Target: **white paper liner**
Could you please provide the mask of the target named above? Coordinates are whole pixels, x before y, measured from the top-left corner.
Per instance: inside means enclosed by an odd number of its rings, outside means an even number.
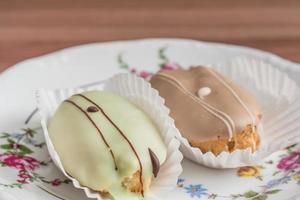
[[[164,142],[167,147],[167,156],[166,160],[161,167],[157,177],[152,182],[149,190],[145,195],[145,200],[164,199],[169,192],[176,187],[177,180],[182,171],[181,163],[183,156],[179,150],[180,142],[174,138],[174,135],[178,135],[178,131],[174,125],[174,121],[169,116],[169,110],[164,105],[164,100],[159,96],[157,91],[151,88],[149,83],[140,78],[130,74],[119,74],[104,82],[104,84],[99,84],[85,88],[65,89],[56,90],[54,91],[40,90],[36,93],[39,111],[42,117],[41,122],[50,156],[66,177],[68,177],[76,188],[84,190],[85,194],[90,198],[96,198],[99,200],[106,200],[107,198],[102,197],[100,194],[86,187],[81,186],[77,180],[67,174],[63,167],[60,159],[49,137],[47,126],[47,121],[54,113],[59,104],[66,99],[75,94],[90,90],[108,90],[127,98],[129,100],[147,113],[157,125],[161,132]]]
[[[262,109],[263,119],[258,131],[261,137],[262,143],[259,149],[254,153],[249,149],[241,150],[237,150],[231,153],[223,152],[217,156],[210,152],[203,154],[199,148],[192,147],[184,137],[180,136],[181,146],[181,150],[185,157],[191,160],[209,167],[218,168],[233,168],[256,164],[264,158],[276,151],[280,150],[292,144],[300,142],[300,100],[299,89],[296,83],[285,74],[269,64],[261,61],[244,57],[240,57],[232,60],[227,63],[216,64],[209,67],[211,67],[250,91],[254,94]]]

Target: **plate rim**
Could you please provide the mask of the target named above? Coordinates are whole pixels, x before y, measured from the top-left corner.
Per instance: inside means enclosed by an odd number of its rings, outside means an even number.
[[[35,63],[52,56],[60,56],[66,54],[70,51],[72,51],[83,48],[87,48],[93,46],[99,46],[103,47],[107,45],[116,45],[120,44],[124,45],[128,45],[140,43],[147,43],[156,42],[165,43],[180,42],[199,45],[209,46],[217,48],[222,48],[223,50],[230,49],[241,50],[244,52],[249,52],[254,55],[259,55],[274,62],[271,63],[277,63],[281,66],[286,66],[292,69],[300,71],[300,63],[295,62],[281,57],[278,55],[262,50],[250,47],[232,44],[223,43],[215,42],[210,42],[190,39],[178,38],[145,38],[143,39],[123,40],[100,42],[95,42],[77,45],[72,46],[53,51],[54,52],[47,53],[37,56],[31,57],[16,63],[10,66],[0,73],[0,79],[6,77],[14,76],[14,72],[20,69],[20,68],[24,68],[28,67],[27,63],[31,62]],[[294,198],[298,199],[300,200],[300,197],[298,193]]]
[[[204,45],[213,46],[217,48],[232,49],[238,49],[250,52],[256,55],[262,55],[270,60],[274,62],[278,62],[280,66],[283,65],[291,67],[295,69],[299,68],[300,71],[300,63],[286,59],[274,53],[259,49],[246,46],[227,43],[219,42],[208,41],[204,41],[193,39],[183,38],[155,37],[151,38],[134,39],[122,40],[118,40],[99,42],[94,42],[81,44],[59,49],[51,52],[27,58],[12,65],[7,67],[5,70],[0,73],[0,79],[21,68],[26,66],[27,62],[37,62],[52,56],[62,55],[68,53],[69,51],[73,51],[81,48],[85,48],[93,46],[119,45],[122,44],[126,45],[136,43],[144,43],[159,42],[163,43],[172,42],[193,43],[197,45]]]

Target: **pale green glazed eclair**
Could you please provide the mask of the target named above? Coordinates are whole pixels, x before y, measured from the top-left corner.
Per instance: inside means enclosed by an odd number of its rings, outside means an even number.
[[[102,91],[90,91],[74,95],[67,100],[61,103],[54,115],[49,121],[48,126],[49,135],[65,169],[68,174],[78,180],[80,184],[93,190],[98,191],[103,195],[109,195],[111,199],[120,200],[130,200],[141,199],[149,189],[152,180],[156,177],[160,167],[166,159],[166,147],[161,137],[159,130],[149,117],[139,108],[124,98],[110,92]]]

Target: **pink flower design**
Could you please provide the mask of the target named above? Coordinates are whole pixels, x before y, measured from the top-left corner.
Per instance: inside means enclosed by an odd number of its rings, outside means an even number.
[[[19,171],[18,177],[21,178],[16,181],[22,184],[26,184],[29,182],[27,180],[33,177],[29,174],[28,174],[26,170],[23,170]]]
[[[153,74],[151,72],[145,71],[138,72],[135,68],[131,68],[129,69],[130,73],[135,74],[136,74],[141,77],[143,78],[147,78],[151,76]]]
[[[4,155],[0,155],[0,162],[1,162],[7,166],[10,167],[22,170],[34,170],[38,168],[39,168],[40,164],[36,159],[28,156],[24,156],[13,154],[6,154]]]
[[[18,183],[23,184],[27,184],[28,182],[27,183],[26,179],[20,179],[22,180],[17,180]]]
[[[15,143],[9,145],[14,149],[16,149],[20,148],[20,145]]]
[[[54,186],[58,186],[63,182],[61,180],[57,179],[54,180],[50,183]]]
[[[165,63],[167,64],[163,64],[161,68],[163,70],[175,70],[180,68],[180,66],[176,63]]]
[[[23,179],[27,179],[31,178],[31,175],[30,175],[26,173],[21,173],[17,175],[19,176],[19,177]]]
[[[139,74],[139,76],[143,78],[147,78],[151,76],[152,74],[152,73],[145,71],[141,71]]]
[[[300,167],[300,152],[296,152],[294,153],[289,155],[285,157],[280,160],[277,166],[278,169],[284,170],[286,171],[295,169]]]
[[[138,71],[134,68],[130,68],[129,71],[134,74]]]

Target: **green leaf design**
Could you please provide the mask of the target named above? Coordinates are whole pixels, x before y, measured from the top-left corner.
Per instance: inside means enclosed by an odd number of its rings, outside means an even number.
[[[9,144],[4,144],[0,146],[0,148],[8,150],[14,148]]]
[[[242,197],[244,197],[244,195],[242,194],[232,194],[229,196],[233,199],[231,200],[240,199]]]
[[[286,148],[287,151],[289,155],[290,154],[294,153],[294,147],[298,146],[296,145],[298,144],[294,144]]]
[[[258,196],[258,193],[254,191],[250,190],[250,191],[245,192],[243,196],[247,198],[251,198],[256,196],[257,194]]]
[[[10,135],[9,134],[4,132],[5,133],[0,133],[0,139],[2,139],[10,137]]]
[[[264,162],[267,164],[273,164],[275,162],[271,160]]]
[[[25,155],[25,154],[29,154],[33,153],[33,151],[27,147],[23,145],[20,145],[19,150],[20,148],[20,154]]]
[[[296,144],[291,145],[285,148],[285,149],[289,150],[287,149],[291,149],[297,146],[297,142]]]
[[[265,195],[260,195],[252,199],[255,200],[265,200],[269,197],[268,196],[264,194]]]
[[[279,171],[277,171],[272,174],[274,176],[275,176],[281,172]]]
[[[33,138],[36,133],[37,133],[36,130],[35,130],[31,128],[25,128],[21,129],[25,132],[25,134],[32,138]]]
[[[162,61],[162,64],[160,65],[167,64],[165,63],[169,62],[169,60],[165,54],[165,52],[167,48],[167,46],[160,48],[158,52],[159,57]]]
[[[67,184],[71,183],[71,180],[67,179],[62,182],[66,184]]]
[[[44,144],[45,145],[47,144],[45,142],[41,142],[43,143],[35,144],[34,147],[43,148]]]
[[[276,189],[268,191],[267,190],[266,194],[275,194],[281,191],[280,189]]]
[[[23,185],[19,183],[5,184],[0,183],[0,187],[1,186],[8,188],[18,188],[22,189],[22,187]]]
[[[14,141],[13,140],[8,138],[7,141],[8,143],[13,144],[16,142]]]
[[[127,69],[129,69],[130,68],[128,64],[123,60],[123,55],[124,54],[120,53],[117,58],[118,63],[119,63],[120,68]]]

